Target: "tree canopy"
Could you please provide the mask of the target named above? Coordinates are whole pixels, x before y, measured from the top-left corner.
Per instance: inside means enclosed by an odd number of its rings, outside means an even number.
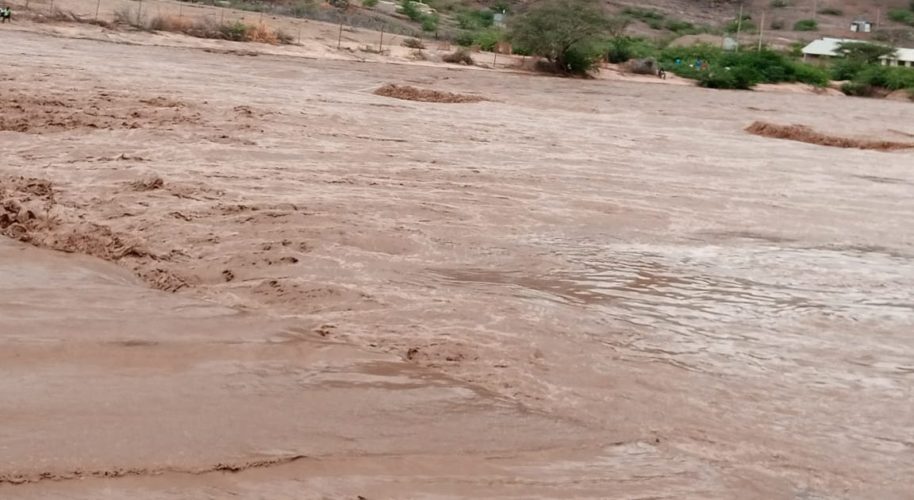
[[[845,54],[846,58],[862,61],[868,63],[878,63],[881,57],[892,55],[897,51],[892,47],[878,44],[862,42],[846,42],[839,45],[839,51]]]
[[[568,71],[568,65],[575,56],[575,51],[597,40],[609,26],[609,20],[598,2],[591,0],[546,0],[534,6],[524,14],[515,18],[510,30],[510,36],[513,43],[536,55],[541,56],[554,65],[560,71]]]

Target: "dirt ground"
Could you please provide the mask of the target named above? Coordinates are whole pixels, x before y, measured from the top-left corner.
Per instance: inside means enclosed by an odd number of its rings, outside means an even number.
[[[910,471],[914,469],[914,226],[914,153],[843,149],[756,136],[743,131],[752,121],[805,125],[821,133],[905,142],[914,134],[914,106],[905,103],[790,93],[726,92],[628,81],[572,80],[460,68],[305,58],[241,44],[185,39],[155,47],[156,34],[101,41],[91,27],[66,27],[67,32],[5,26],[0,31],[0,226],[7,237],[0,249],[0,498],[532,498],[910,498]],[[421,103],[373,94],[387,83],[486,98],[474,103]],[[76,255],[35,249],[14,239]]]

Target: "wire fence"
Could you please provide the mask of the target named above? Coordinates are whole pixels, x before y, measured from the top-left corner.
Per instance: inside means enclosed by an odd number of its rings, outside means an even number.
[[[423,42],[429,51],[416,50],[403,41],[421,36],[421,32],[407,22],[385,13],[360,8],[336,9],[309,3],[292,4],[256,3],[246,0],[204,0],[200,2],[173,0],[4,0],[14,8],[14,16],[29,17],[36,21],[56,21],[98,24],[102,26],[129,25],[145,31],[180,32],[201,38],[219,38],[227,40],[293,43],[324,46],[324,50],[341,49],[352,52],[391,55],[391,49],[399,56],[414,60],[441,61],[443,53],[449,53],[458,47],[445,37],[436,41],[427,36]],[[474,65],[493,68],[513,68],[525,61],[518,56],[480,52],[473,55]],[[233,30],[262,26],[266,38],[232,38]],[[171,29],[176,25],[184,29]]]
[[[181,19],[204,21],[221,25],[240,23],[263,25],[296,36],[306,27],[314,25],[316,21],[338,25],[348,32],[360,28],[384,33],[388,36],[413,37],[421,36],[422,32],[405,21],[383,13],[360,8],[337,9],[306,1],[292,4],[238,0],[205,0],[198,2],[171,0],[8,0],[4,3],[13,7],[14,15],[25,13],[29,15],[64,20],[96,21],[100,23],[128,22],[138,27],[147,26],[153,18],[166,16]]]

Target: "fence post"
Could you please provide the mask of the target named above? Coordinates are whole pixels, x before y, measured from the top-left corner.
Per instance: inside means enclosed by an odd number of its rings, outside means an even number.
[[[384,27],[382,24],[380,31],[379,51],[379,53],[383,53],[383,41],[384,31]]]
[[[97,4],[95,14],[95,18],[96,22],[98,20],[100,8],[100,4],[101,0],[97,0]]]
[[[763,40],[763,36],[765,28],[765,17],[766,13],[763,9],[759,32],[758,51],[760,52],[762,50]]]
[[[342,16],[341,18],[339,27],[338,44],[337,49],[339,50],[341,47],[341,42],[343,26]]]

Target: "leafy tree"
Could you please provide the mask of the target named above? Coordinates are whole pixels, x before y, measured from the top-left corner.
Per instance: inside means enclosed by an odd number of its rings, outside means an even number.
[[[403,0],[400,5],[400,12],[406,16],[413,21],[420,21],[423,15],[413,0]]]
[[[847,42],[839,44],[839,51],[845,54],[847,58],[860,61],[871,64],[880,62],[880,57],[892,55],[897,51],[893,48],[888,46],[863,42]]]
[[[437,31],[438,28],[439,18],[437,15],[422,15],[420,19],[421,24],[423,31],[432,32]]]
[[[608,19],[599,4],[593,0],[547,0],[530,9],[527,13],[514,19],[511,26],[510,35],[512,42],[545,59],[557,72],[584,74],[591,70],[598,59],[599,53],[593,50],[600,36],[608,26]]]

